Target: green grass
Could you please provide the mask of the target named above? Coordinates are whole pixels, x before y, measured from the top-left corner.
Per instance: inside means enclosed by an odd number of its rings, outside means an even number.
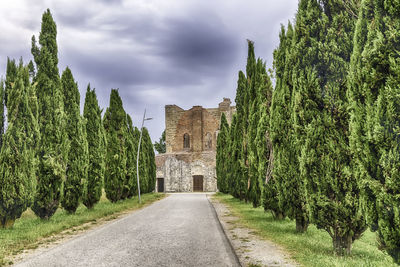
[[[86,223],[91,223],[95,224],[99,219],[112,220],[125,211],[135,210],[150,204],[164,197],[164,194],[152,193],[142,195],[142,203],[139,205],[137,197],[115,203],[111,203],[103,196],[99,203],[92,209],[88,210],[84,205],[80,205],[75,214],[69,214],[60,208],[48,221],[41,220],[30,210],[25,211],[21,218],[17,220],[12,229],[0,229],[0,265],[11,264],[10,260],[6,259],[11,255],[15,255],[22,252],[25,249],[32,249],[37,247],[44,239],[68,229],[67,234],[73,234],[76,230],[74,227],[82,225]],[[91,227],[87,225],[82,228],[84,229]]]
[[[288,219],[280,221],[276,221],[269,212],[264,212],[263,208],[258,208],[254,209],[251,204],[247,204],[236,199],[229,195],[217,193],[214,197],[223,203],[227,204],[233,215],[239,218],[238,223],[253,230],[255,234],[263,238],[270,240],[284,248],[288,253],[292,259],[304,266],[397,266],[392,261],[391,257],[377,248],[376,235],[368,230],[364,234],[360,239],[354,242],[351,256],[343,257],[337,257],[333,255],[333,251],[331,238],[325,231],[317,229],[314,225],[310,225],[306,233],[300,234],[295,232],[295,222]]]

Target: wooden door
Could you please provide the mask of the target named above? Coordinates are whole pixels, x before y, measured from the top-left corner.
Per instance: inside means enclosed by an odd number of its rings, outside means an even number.
[[[203,176],[201,175],[194,175],[193,178],[193,191],[196,192],[202,192],[203,190]]]
[[[157,192],[164,192],[164,178],[157,178],[157,190],[158,188]]]

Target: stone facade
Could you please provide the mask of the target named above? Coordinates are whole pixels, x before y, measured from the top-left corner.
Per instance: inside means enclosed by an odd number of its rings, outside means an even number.
[[[230,124],[232,117],[236,107],[232,107],[230,99],[224,98],[217,108],[211,108],[207,109],[200,106],[195,106],[188,110],[184,110],[176,105],[165,105],[166,140],[166,153],[156,155],[157,179],[156,191],[173,192],[182,192],[203,191],[211,192],[217,191],[216,170],[216,143],[221,116],[224,112]]]

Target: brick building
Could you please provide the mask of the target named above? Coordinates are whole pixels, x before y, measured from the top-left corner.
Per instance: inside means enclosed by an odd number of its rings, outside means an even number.
[[[156,157],[157,173],[157,180],[156,191],[161,192],[183,192],[202,191],[211,192],[217,190],[216,173],[216,142],[222,113],[225,113],[229,124],[236,109],[231,104],[230,99],[224,98],[217,108],[210,108],[206,109],[201,106],[195,106],[188,110],[185,110],[175,105],[165,105],[165,112],[166,134],[166,153],[157,155]]]

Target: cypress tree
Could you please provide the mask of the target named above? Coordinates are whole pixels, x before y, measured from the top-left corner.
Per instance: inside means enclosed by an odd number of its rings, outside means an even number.
[[[283,25],[280,34],[280,42],[279,46],[274,52],[274,66],[276,81],[275,89],[272,98],[270,122],[270,133],[273,152],[273,177],[276,182],[272,189],[276,192],[273,198],[268,201],[275,202],[270,205],[284,211],[289,218],[296,220],[296,231],[303,232],[307,230],[309,222],[306,206],[305,192],[302,178],[299,174],[299,164],[296,156],[298,148],[295,144],[295,140],[292,116],[292,95],[293,89],[291,76],[292,72],[292,68],[290,52],[292,51],[293,28],[290,22],[286,30]]]
[[[305,181],[306,198],[311,220],[318,228],[323,229],[331,236],[335,253],[339,255],[350,254],[352,243],[359,238],[366,228],[364,218],[359,209],[359,189],[353,175],[352,168],[353,164],[348,141],[348,120],[346,92],[346,80],[352,48],[352,44],[355,21],[352,13],[347,11],[344,1],[322,1],[309,0],[300,2],[299,9],[296,19],[294,41],[297,47],[291,52],[294,59],[293,83],[294,97],[294,112],[297,141],[297,146],[302,148],[299,155],[300,173]]]
[[[39,164],[37,176],[37,188],[32,209],[41,219],[49,219],[55,212],[58,208],[61,194],[60,190],[62,182],[65,176],[68,149],[69,145],[65,130],[65,120],[63,100],[60,80],[58,68],[58,51],[56,39],[57,33],[56,25],[49,10],[47,10],[42,17],[41,31],[39,37],[40,48],[36,43],[35,36],[32,37],[32,52],[37,68],[36,83],[36,93],[38,101],[38,120],[41,137],[37,153],[39,160]]]
[[[217,139],[216,158],[217,185],[220,192],[229,193],[227,183],[228,177],[227,172],[228,174],[228,168],[227,164],[229,159],[228,154],[228,137],[229,126],[224,112],[221,116],[221,121],[218,135]]]
[[[122,101],[117,90],[112,88],[110,98],[110,104],[106,111],[103,122],[107,140],[107,149],[105,163],[105,172],[104,181],[106,196],[111,202],[116,202],[122,198],[126,179],[126,163],[127,159],[126,150],[126,140],[127,133],[126,114],[123,108]]]
[[[3,138],[3,137],[5,130],[5,101],[4,99],[5,95],[5,91],[4,82],[1,78],[0,80],[0,149],[1,149]]]
[[[272,84],[269,76],[267,73],[265,64],[261,59],[257,59],[256,72],[255,72],[252,83],[255,91],[255,98],[252,102],[249,117],[248,144],[249,177],[248,196],[254,207],[258,207],[261,203],[264,187],[267,168],[265,168],[271,164],[269,161],[270,146],[269,129],[269,115],[272,92]]]
[[[101,198],[104,175],[104,159],[105,155],[104,133],[103,125],[101,119],[101,110],[99,106],[96,94],[95,89],[91,90],[90,83],[87,88],[83,114],[86,121],[86,128],[88,148],[88,154],[89,158],[87,180],[85,181],[83,195],[83,204],[89,209],[93,207]]]
[[[8,89],[7,113],[8,121],[8,126],[0,152],[0,227],[12,227],[16,219],[31,205],[35,186],[35,173],[37,164],[36,155],[35,157],[37,143],[40,138],[37,120],[37,102],[33,88],[30,83],[28,69],[23,67],[21,63],[17,70],[17,74],[13,82]]]
[[[136,194],[137,187],[136,174],[136,165],[137,149],[136,151],[137,146],[136,141],[134,135],[134,130],[132,120],[128,113],[127,116],[127,126],[126,151],[127,155],[126,168],[126,177],[124,189],[123,198],[130,198]]]
[[[232,162],[231,160],[232,168],[232,187],[230,193],[235,197],[244,200],[246,196],[248,182],[246,166],[244,157],[246,156],[246,152],[244,146],[244,141],[245,129],[247,125],[246,98],[247,80],[245,74],[241,71],[239,71],[238,86],[237,88],[235,101],[236,103],[236,119],[231,132],[231,148]]]
[[[144,126],[142,135],[143,149],[143,153],[145,157],[146,161],[145,162],[145,168],[147,187],[145,192],[147,193],[151,192],[155,190],[156,180],[156,174],[155,155],[153,145],[148,131],[146,127],[145,128]]]
[[[83,190],[83,182],[87,179],[88,169],[88,143],[86,137],[86,128],[84,120],[80,114],[80,95],[77,84],[74,79],[71,70],[67,67],[64,71],[61,78],[63,96],[64,106],[64,110],[66,117],[66,122],[68,126],[66,130],[67,137],[70,143],[70,148],[68,154],[66,177],[63,188],[63,197],[61,203],[62,207],[69,213],[75,213],[76,210],[82,198]]]
[[[363,0],[356,28],[354,43],[354,48],[351,60],[349,79],[350,118],[350,144],[357,164],[354,172],[361,189],[362,205],[368,223],[373,231],[377,231],[380,247],[388,252],[397,264],[400,264],[400,177],[399,172],[400,166],[398,133],[400,122],[400,100],[399,96],[400,84],[400,50],[399,46],[400,26],[400,5],[397,1],[369,0]]]
[[[234,139],[236,130],[237,122],[237,113],[234,113],[232,117],[232,121],[228,132],[228,149],[227,168],[228,170],[226,176],[227,178],[226,183],[227,189],[227,193],[230,193],[232,196],[237,197],[235,194],[235,188],[236,176],[234,175],[237,175],[236,171],[237,165],[238,165],[236,160],[237,156]]]

